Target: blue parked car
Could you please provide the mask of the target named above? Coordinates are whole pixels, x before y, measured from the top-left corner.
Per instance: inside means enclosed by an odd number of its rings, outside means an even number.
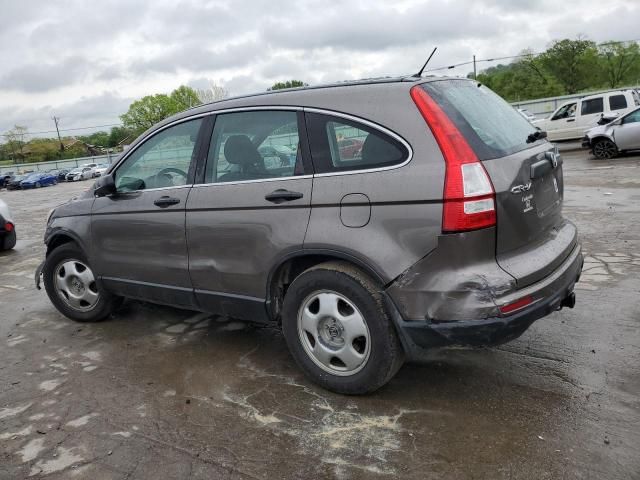
[[[43,172],[35,172],[30,174],[24,179],[20,183],[22,189],[35,188],[39,188],[43,186],[56,185],[58,182],[57,175],[51,173]]]

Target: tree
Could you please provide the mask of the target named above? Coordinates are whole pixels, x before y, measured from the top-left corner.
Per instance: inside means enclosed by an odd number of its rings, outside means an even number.
[[[610,88],[615,88],[623,85],[632,83],[640,74],[640,48],[637,42],[631,42],[627,45],[621,42],[607,42],[599,46],[598,51],[603,71],[606,76],[606,80]]]
[[[181,86],[168,95],[164,94],[159,94],[146,96],[139,100],[133,102],[126,113],[120,116],[124,126],[135,134],[139,134],[164,119],[172,115],[184,110],[200,104],[200,102],[195,91],[191,87]]]
[[[298,80],[289,80],[285,82],[279,82],[275,83],[272,87],[268,88],[268,91],[291,88],[302,87],[308,86],[308,84],[302,81]]]
[[[591,85],[594,72],[598,72],[598,54],[595,42],[580,38],[575,40],[566,39],[554,42],[540,57],[541,63],[547,71],[551,73],[555,78],[564,88],[564,93],[571,94],[575,93]]]
[[[211,81],[209,88],[203,89],[197,89],[196,93],[201,103],[209,103],[225,99],[229,97],[229,92],[224,87],[220,86],[215,83]]]
[[[196,92],[193,88],[183,85],[174,90],[170,95],[170,99],[174,102],[175,113],[194,107],[201,104],[201,102]]]
[[[128,141],[133,141],[135,133],[131,130],[125,127],[112,127],[107,144],[110,148],[116,147]]]
[[[14,162],[17,163],[18,156],[19,157],[24,160],[24,148],[26,143],[25,138],[28,132],[27,126],[14,125],[12,129],[8,131],[5,137],[8,150],[11,151]]]

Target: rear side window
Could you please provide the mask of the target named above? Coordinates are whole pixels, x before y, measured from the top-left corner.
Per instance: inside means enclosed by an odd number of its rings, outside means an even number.
[[[627,104],[626,97],[623,95],[614,95],[610,97],[609,98],[609,102],[610,110],[616,110],[623,109],[627,108]]]
[[[420,85],[438,104],[461,132],[480,160],[486,160],[512,154],[530,147],[536,143],[527,143],[527,139],[530,134],[536,131],[535,127],[505,101],[486,87],[475,81],[462,80],[439,80],[425,83]]]
[[[316,173],[325,173],[387,167],[400,164],[407,160],[409,153],[406,147],[398,140],[377,129],[353,120],[328,115],[312,113],[306,113],[306,120],[312,157]]]
[[[582,101],[581,114],[584,115],[602,113],[604,110],[604,102],[602,97]]]
[[[298,130],[298,117],[296,111],[260,111],[242,112],[218,114],[216,118],[206,164],[205,183],[217,183],[271,179],[304,174]]]

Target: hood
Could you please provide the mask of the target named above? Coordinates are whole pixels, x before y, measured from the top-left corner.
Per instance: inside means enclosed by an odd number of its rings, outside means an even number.
[[[586,131],[586,135],[590,138],[592,138],[599,135],[604,135],[611,126],[612,125],[608,124],[606,125],[599,125],[590,129]]]

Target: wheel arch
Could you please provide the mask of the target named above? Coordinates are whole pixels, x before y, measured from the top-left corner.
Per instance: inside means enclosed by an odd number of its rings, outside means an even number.
[[[329,249],[307,249],[288,254],[275,263],[268,276],[266,289],[267,299],[266,306],[269,317],[273,320],[279,322],[283,299],[289,285],[298,276],[307,269],[325,262],[338,261],[352,265],[368,275],[381,286],[388,284],[390,280],[376,267],[356,256],[342,251]]]
[[[61,230],[54,233],[44,241],[47,246],[47,250],[46,254],[47,256],[56,248],[62,245],[69,243],[74,243],[86,253],[83,244],[77,236],[71,232],[65,230]]]

